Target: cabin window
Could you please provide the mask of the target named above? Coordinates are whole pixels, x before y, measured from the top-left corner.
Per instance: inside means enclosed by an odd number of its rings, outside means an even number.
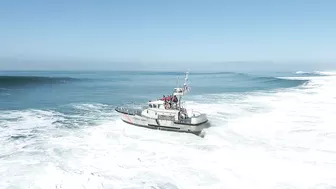
[[[149,104],[149,107],[152,108],[152,104]]]
[[[158,105],[158,108],[160,108],[160,105]]]
[[[156,108],[156,104],[153,104],[153,108]]]

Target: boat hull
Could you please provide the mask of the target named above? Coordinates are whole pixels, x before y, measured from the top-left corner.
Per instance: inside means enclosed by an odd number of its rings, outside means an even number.
[[[191,133],[198,135],[204,130],[202,129],[209,127],[210,125],[209,121],[206,119],[201,122],[197,124],[189,124],[182,122],[177,122],[169,120],[161,120],[148,118],[137,115],[133,115],[121,113],[121,119],[126,123],[136,126],[152,129],[180,132]]]

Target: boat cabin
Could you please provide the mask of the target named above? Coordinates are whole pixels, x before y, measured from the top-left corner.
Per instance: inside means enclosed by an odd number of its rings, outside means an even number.
[[[149,108],[166,109],[165,108],[165,106],[164,101],[160,100],[156,100],[158,101],[151,101],[147,104],[149,104]]]
[[[179,96],[183,96],[184,94],[183,89],[181,88],[174,88],[173,93],[173,95]]]

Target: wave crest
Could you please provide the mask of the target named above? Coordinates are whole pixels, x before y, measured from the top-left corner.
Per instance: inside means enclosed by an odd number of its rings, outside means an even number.
[[[331,75],[324,72],[316,71],[310,72],[298,71],[296,72],[295,73],[295,74],[305,76],[326,76]]]
[[[254,80],[258,82],[261,82],[265,84],[274,85],[278,85],[282,87],[295,87],[299,86],[304,85],[310,82],[310,80],[306,79],[291,79],[275,77],[257,77],[252,80]]]

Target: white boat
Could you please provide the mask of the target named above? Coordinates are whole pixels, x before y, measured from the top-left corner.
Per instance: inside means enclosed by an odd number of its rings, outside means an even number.
[[[138,108],[120,107],[114,109],[121,114],[121,119],[125,122],[132,125],[154,129],[182,132],[193,133],[197,135],[201,134],[203,129],[209,127],[210,124],[205,113],[202,113],[191,110],[192,111],[187,111],[187,109],[183,107],[182,102],[181,104],[182,97],[188,93],[190,88],[187,84],[188,78],[188,71],[186,74],[184,86],[175,88],[174,89],[171,96],[173,99],[169,100],[163,98],[157,100],[149,101],[147,106],[139,109]]]

